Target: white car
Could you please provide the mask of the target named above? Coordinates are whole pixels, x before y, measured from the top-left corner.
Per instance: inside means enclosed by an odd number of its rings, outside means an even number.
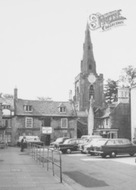
[[[44,143],[41,142],[39,137],[37,136],[25,136],[26,138],[26,142],[29,143],[34,143],[42,145]],[[24,136],[19,136],[19,138],[17,142],[17,146],[20,146],[21,141]]]
[[[82,151],[81,149],[82,153],[84,153],[88,154],[89,153],[89,149],[97,142],[103,137],[98,137],[100,138],[94,138],[92,139],[87,143],[82,146]]]

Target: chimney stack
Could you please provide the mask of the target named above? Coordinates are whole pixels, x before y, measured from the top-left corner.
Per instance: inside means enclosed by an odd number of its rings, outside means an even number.
[[[17,100],[18,98],[18,89],[16,87],[14,90],[14,100]]]

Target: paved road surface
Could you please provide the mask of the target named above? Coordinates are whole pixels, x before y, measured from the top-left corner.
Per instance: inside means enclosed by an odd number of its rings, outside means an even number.
[[[63,162],[63,169],[64,177],[65,181],[73,187],[73,189],[78,190],[83,190],[87,189],[96,190],[136,190],[136,157],[121,156],[113,159],[109,158],[104,159],[100,157],[96,157],[88,155],[80,154],[75,153],[77,154],[67,154],[62,156]]]

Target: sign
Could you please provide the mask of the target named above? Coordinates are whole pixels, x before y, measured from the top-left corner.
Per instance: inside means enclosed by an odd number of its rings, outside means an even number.
[[[52,132],[52,127],[42,127],[42,133],[45,134],[51,134]]]
[[[113,11],[103,14],[103,15],[99,13],[93,14],[89,16],[89,21],[88,21],[90,29],[92,30],[96,30],[100,28],[103,30],[101,31],[105,31],[117,26],[122,25],[124,25],[124,21],[126,18],[121,15],[121,11],[123,10],[120,9],[118,10]]]

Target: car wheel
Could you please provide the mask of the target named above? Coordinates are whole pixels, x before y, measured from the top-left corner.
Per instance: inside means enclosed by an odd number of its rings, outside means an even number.
[[[67,153],[70,154],[71,152],[71,150],[69,149],[67,149]]]
[[[112,152],[111,152],[110,156],[111,158],[115,158],[116,157],[116,153],[114,151]]]
[[[106,158],[106,154],[101,154],[102,159],[103,158]]]

